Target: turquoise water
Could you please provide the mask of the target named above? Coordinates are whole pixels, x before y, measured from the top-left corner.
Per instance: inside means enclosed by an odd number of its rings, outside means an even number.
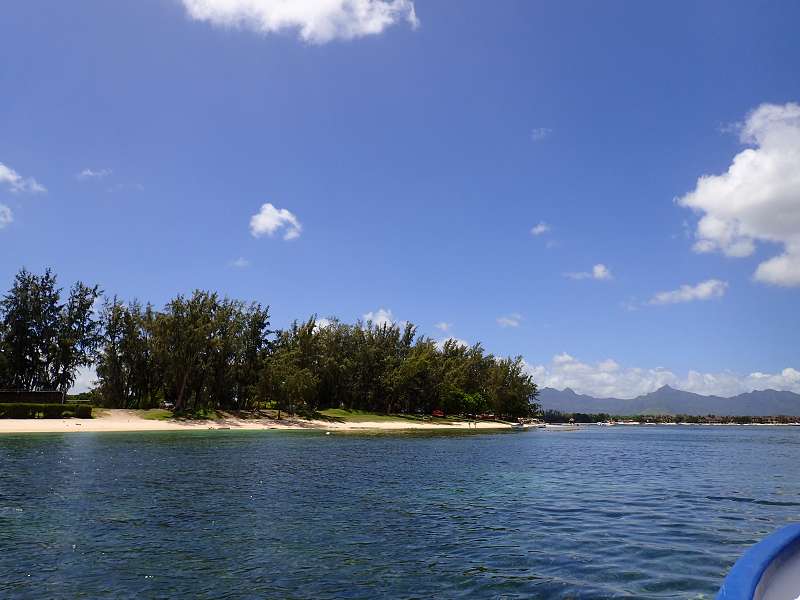
[[[210,432],[21,435],[0,437],[0,598],[15,598],[712,598],[724,574],[743,549],[780,525],[800,519],[800,428],[740,428],[616,427],[574,432],[432,435],[324,435],[319,432]]]

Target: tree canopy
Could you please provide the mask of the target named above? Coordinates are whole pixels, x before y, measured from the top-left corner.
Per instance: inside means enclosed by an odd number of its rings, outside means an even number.
[[[62,289],[58,287],[56,276],[48,269],[43,275],[35,275],[22,268],[17,274],[12,287],[0,302],[0,388],[28,390],[57,390],[65,393],[72,387],[78,368],[91,366],[101,339],[101,324],[94,314],[93,305],[101,293],[97,286],[91,287],[79,282],[72,286],[66,298],[62,300]]]
[[[269,307],[221,297],[216,293],[197,290],[189,297],[178,295],[160,310],[138,301],[124,302],[116,297],[107,298],[99,311],[92,310],[100,291],[78,283],[63,304],[52,272],[37,277],[23,270],[17,275],[14,286],[0,304],[0,382],[6,387],[29,390],[56,389],[66,391],[73,384],[77,368],[96,365],[97,385],[93,393],[96,402],[108,407],[149,408],[169,401],[177,411],[246,410],[268,407],[291,413],[312,414],[323,408],[342,408],[387,413],[428,413],[437,409],[453,414],[491,413],[509,417],[529,416],[538,410],[537,389],[521,358],[499,358],[485,352],[480,344],[468,347],[454,340],[439,342],[418,334],[414,324],[343,323],[337,319],[317,319],[315,315],[281,330],[271,330]]]

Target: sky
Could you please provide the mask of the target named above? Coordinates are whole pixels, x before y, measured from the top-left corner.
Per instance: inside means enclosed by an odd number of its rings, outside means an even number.
[[[775,1],[637,2],[365,0],[176,0],[39,2],[9,0],[0,11],[0,275],[0,289],[8,289],[17,270],[53,268],[65,287],[77,280],[98,284],[110,295],[162,304],[198,288],[270,305],[274,327],[310,316],[414,322],[423,336],[478,342],[497,355],[522,355],[538,384],[602,396],[632,397],[666,385],[721,396],[768,388],[800,391],[800,41],[800,3]],[[83,373],[76,389],[86,388],[92,373]]]

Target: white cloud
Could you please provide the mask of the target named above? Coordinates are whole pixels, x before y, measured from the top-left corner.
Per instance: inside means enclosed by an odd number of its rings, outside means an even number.
[[[315,330],[325,329],[331,326],[334,322],[333,320],[325,318],[316,318],[315,323]]]
[[[531,229],[530,233],[535,236],[538,236],[548,232],[551,230],[551,226],[545,222],[541,221]]]
[[[531,140],[536,141],[541,141],[549,137],[553,130],[552,128],[542,127],[532,129],[530,134]]]
[[[624,368],[611,359],[592,364],[581,362],[565,352],[554,357],[549,365],[528,365],[528,370],[540,388],[547,387],[562,389],[569,387],[578,393],[601,397],[631,398],[652,392],[666,384],[678,389],[706,395],[731,396],[756,390],[773,389],[800,392],[800,371],[793,368],[786,368],[776,374],[754,373],[740,375],[727,371],[719,373],[703,373],[691,370],[683,378],[664,368]]]
[[[378,327],[387,326],[392,326],[395,322],[394,317],[390,309],[379,308],[377,311],[365,313],[362,318],[366,322],[371,322]]]
[[[74,382],[72,387],[69,391],[70,394],[76,394],[90,391],[96,383],[97,379],[97,374],[94,367],[82,367],[77,370],[75,382]]]
[[[463,348],[469,348],[470,344],[466,341],[456,337],[451,336],[443,338],[436,341],[436,347],[441,351],[446,343],[450,341]]]
[[[657,305],[687,302],[698,300],[707,300],[722,297],[725,293],[728,287],[728,283],[717,279],[710,279],[693,286],[689,285],[682,285],[679,289],[656,293],[649,303]]]
[[[434,327],[445,333],[451,330],[451,329],[453,325],[452,323],[443,322],[439,322],[434,325]]]
[[[13,214],[11,210],[8,206],[0,204],[0,229],[4,228],[8,225],[13,222]]]
[[[593,266],[592,271],[590,272],[574,272],[566,273],[565,276],[569,278],[579,280],[584,279],[607,280],[614,279],[609,269],[604,264],[600,263]]]
[[[224,27],[242,27],[266,34],[296,29],[300,38],[311,43],[322,44],[338,38],[347,40],[381,33],[388,27],[404,20],[416,29],[418,24],[413,0],[182,0],[184,7],[191,18]]]
[[[592,278],[599,280],[603,280],[612,279],[612,275],[609,269],[605,265],[601,264],[597,264],[593,266],[592,273]]]
[[[697,225],[694,248],[698,252],[719,251],[730,257],[748,256],[754,253],[757,241],[778,244],[783,248],[781,253],[759,264],[754,274],[757,281],[784,286],[800,286],[800,104],[789,103],[784,105],[764,104],[749,114],[740,131],[741,141],[752,146],[737,154],[725,174],[700,176],[694,190],[677,200],[680,205],[691,208],[702,215]]]
[[[39,183],[32,177],[24,178],[11,168],[0,162],[0,184],[6,184],[9,188],[11,192],[18,193],[22,192],[35,193],[41,193],[46,192],[46,188]]]
[[[496,319],[497,323],[502,327],[518,327],[522,319],[522,315],[518,313],[512,313],[506,316],[502,316]]]
[[[234,268],[241,269],[249,267],[251,263],[249,260],[243,257],[239,257],[228,264]]]
[[[250,230],[253,237],[260,237],[265,234],[272,236],[278,229],[285,228],[283,238],[285,240],[291,240],[299,237],[302,231],[302,226],[296,216],[287,209],[278,209],[270,203],[266,203],[261,206],[261,210],[250,218]]]
[[[94,170],[90,168],[87,168],[76,174],[76,178],[80,180],[102,179],[112,174],[112,170],[108,169],[104,169]]]

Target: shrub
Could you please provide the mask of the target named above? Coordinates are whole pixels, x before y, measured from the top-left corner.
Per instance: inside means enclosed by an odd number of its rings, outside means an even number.
[[[42,414],[43,418],[50,419],[54,419],[61,418],[63,413],[65,409],[64,405],[58,404],[40,404],[39,407]]]
[[[27,418],[35,418],[37,409],[41,405],[22,403],[8,403],[6,404],[0,404],[0,418],[24,419]]]
[[[41,404],[37,403],[0,403],[0,419],[4,418],[11,419],[24,419],[45,418],[54,419],[75,416],[79,418],[91,418],[92,414],[92,407],[88,405]]]
[[[85,404],[74,405],[74,413],[77,418],[92,418],[92,406]]]

